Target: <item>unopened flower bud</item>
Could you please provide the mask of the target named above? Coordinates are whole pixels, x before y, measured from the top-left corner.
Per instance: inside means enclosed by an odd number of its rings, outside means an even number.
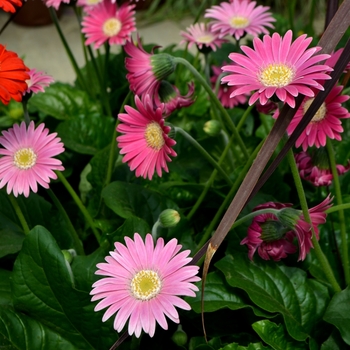
[[[75,256],[77,255],[75,250],[74,249],[71,249],[67,250],[62,250],[62,253],[66,261],[70,264],[71,264]]]
[[[271,242],[276,241],[284,237],[287,232],[291,230],[281,223],[282,222],[270,220],[260,224],[261,230],[262,230],[260,238],[265,242]]]
[[[168,76],[175,71],[176,65],[175,60],[174,62],[174,57],[168,54],[164,53],[159,53],[161,54],[155,54],[150,57],[151,67],[152,65],[152,71],[154,75],[159,81],[164,79]]]
[[[280,209],[276,215],[282,225],[283,225],[289,230],[294,230],[297,224],[301,217],[302,213],[300,210],[292,209],[294,208],[286,207],[288,208],[284,208]]]
[[[203,130],[210,136],[217,136],[221,131],[221,125],[219,121],[215,120],[208,120],[204,125]]]
[[[187,343],[188,339],[188,338],[187,334],[183,331],[181,325],[179,325],[177,330],[173,334],[171,339],[173,340],[175,344],[179,346],[183,346]]]
[[[179,213],[175,210],[171,209],[165,209],[159,216],[159,222],[161,227],[168,228],[173,227],[177,225],[181,218]]]

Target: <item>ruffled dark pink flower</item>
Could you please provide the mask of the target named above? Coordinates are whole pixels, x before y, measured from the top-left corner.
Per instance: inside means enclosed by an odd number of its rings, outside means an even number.
[[[155,246],[151,234],[146,234],[145,243],[138,233],[135,233],[134,238],[124,237],[126,246],[120,243],[115,243],[115,249],[105,258],[106,262],[97,264],[96,274],[104,277],[93,284],[91,293],[93,301],[100,300],[94,311],[98,311],[107,308],[102,319],[103,323],[115,314],[114,323],[114,329],[120,333],[129,319],[128,334],[140,337],[142,331],[153,337],[157,322],[164,330],[169,329],[165,315],[175,323],[179,323],[179,316],[175,307],[190,311],[190,305],[178,296],[187,296],[194,297],[198,288],[193,283],[201,280],[197,275],[199,267],[194,265],[188,265],[192,260],[189,256],[190,250],[179,252],[182,247],[174,238],[165,245],[162,238],[158,239]]]
[[[253,43],[254,49],[247,46],[240,46],[244,54],[236,53],[232,53],[228,56],[234,63],[221,68],[230,74],[222,78],[222,82],[228,83],[229,86],[235,86],[238,88],[230,95],[233,97],[255,91],[248,101],[250,105],[259,100],[262,105],[266,104],[273,95],[276,95],[278,99],[294,108],[295,106],[295,98],[300,93],[311,98],[315,96],[314,90],[323,90],[323,86],[318,81],[323,80],[330,79],[330,75],[325,74],[333,69],[326,65],[316,64],[330,57],[326,54],[315,54],[322,49],[318,47],[307,49],[312,40],[304,35],[300,36],[292,44],[292,31],[289,30],[282,38],[278,33],[273,33],[272,37],[265,35],[263,39],[254,38]]]
[[[44,88],[50,85],[54,80],[50,75],[44,74],[46,73],[42,71],[38,71],[35,69],[31,69],[28,73],[30,77],[26,82],[28,86],[27,90],[23,93],[23,95],[31,93],[35,94],[39,92],[45,92]]]
[[[126,113],[121,113],[117,116],[121,122],[117,127],[117,131],[123,134],[117,137],[118,147],[121,149],[119,153],[124,155],[123,162],[127,162],[131,170],[136,170],[136,176],[142,176],[151,180],[156,170],[158,176],[162,177],[162,170],[168,172],[167,162],[171,161],[170,156],[174,157],[178,154],[171,148],[177,143],[168,136],[171,128],[164,125],[163,111],[163,107],[154,108],[153,102],[148,94],[146,95],[142,102],[138,96],[135,96],[136,109],[129,106],[125,106]]]

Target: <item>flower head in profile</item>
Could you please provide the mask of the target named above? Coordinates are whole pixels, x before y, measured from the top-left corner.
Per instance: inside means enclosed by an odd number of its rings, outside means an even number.
[[[312,225],[307,223],[301,211],[291,208],[291,204],[269,202],[258,206],[253,211],[269,208],[276,209],[275,213],[268,213],[256,215],[248,229],[248,235],[241,241],[241,245],[246,244],[248,248],[248,257],[252,260],[256,250],[262,259],[278,261],[290,254],[296,252],[296,248],[293,243],[294,238],[297,237],[299,248],[299,256],[298,260],[304,260],[307,254],[313,246],[312,241],[312,227],[315,233],[316,239],[319,239],[319,232],[318,225],[322,224],[326,222],[326,210],[331,207],[332,200],[329,195],[323,202],[309,210]]]
[[[247,102],[247,96],[246,94],[240,95],[234,97],[230,97],[235,89],[237,88],[233,86],[229,86],[226,84],[220,84],[218,88],[217,96],[224,108],[232,108],[240,104],[243,104]],[[217,66],[212,66],[212,72],[213,74],[209,81],[211,81],[213,90],[215,91],[217,84],[218,80],[223,72],[222,73],[221,67]]]
[[[124,155],[123,162],[127,162],[131,170],[136,170],[136,176],[148,177],[151,181],[155,170],[159,176],[162,177],[162,170],[168,172],[167,162],[171,161],[170,156],[174,157],[177,153],[171,148],[177,143],[169,137],[170,127],[164,125],[163,111],[163,107],[154,108],[153,102],[148,94],[142,100],[137,96],[135,96],[136,109],[129,106],[125,106],[126,113],[121,113],[117,116],[121,122],[117,127],[117,131],[123,134],[117,137],[118,147],[121,149],[119,153]]]
[[[104,277],[94,283],[91,293],[93,301],[100,300],[94,311],[98,311],[108,307],[102,318],[103,323],[115,314],[114,323],[114,329],[120,333],[128,320],[128,333],[139,337],[143,331],[153,337],[157,322],[165,331],[168,327],[166,316],[175,323],[179,323],[179,316],[175,307],[190,311],[190,305],[178,296],[189,296],[194,297],[198,288],[192,283],[201,280],[196,276],[199,268],[194,265],[188,265],[192,260],[189,256],[190,250],[179,252],[182,246],[178,244],[177,240],[173,239],[164,245],[164,240],[160,237],[155,244],[151,235],[147,233],[145,241],[136,232],[133,239],[125,237],[126,246],[118,242],[114,244],[116,249],[105,258],[106,262],[97,264],[96,274]]]
[[[68,4],[71,1],[69,0],[44,0],[45,5],[49,8],[52,7],[56,10],[58,10],[61,4],[64,3]]]
[[[125,66],[128,72],[126,76],[129,82],[131,91],[133,91],[136,95],[141,96],[148,94],[151,96],[155,95],[159,87],[159,83],[169,75],[174,72],[176,66],[172,56],[164,53],[154,54],[153,52],[149,53],[143,49],[140,39],[138,38],[137,46],[132,42],[127,42],[124,48],[125,51],[128,56],[125,60]]]
[[[14,13],[16,12],[16,6],[17,8],[22,6],[22,1],[20,0],[0,0],[0,8],[4,10],[2,11]]]
[[[234,0],[230,2],[232,3],[224,2],[217,6],[213,6],[209,9],[206,10],[205,17],[206,18],[214,19],[210,23],[212,26],[212,30],[219,33],[222,38],[227,35],[234,36],[238,40],[246,34],[257,36],[263,33],[268,34],[266,27],[275,28],[272,24],[275,20],[268,11],[271,8],[264,6],[257,6],[255,1],[250,2],[246,0],[244,1]]]
[[[253,43],[254,49],[247,46],[240,46],[244,54],[236,53],[232,53],[228,56],[233,62],[233,64],[222,67],[222,70],[231,73],[221,80],[231,86],[237,86],[237,89],[230,95],[233,97],[256,90],[249,99],[249,106],[259,100],[262,105],[266,104],[270,98],[274,95],[283,102],[287,103],[290,107],[294,108],[295,104],[295,98],[300,93],[308,97],[315,97],[315,90],[323,90],[323,86],[317,81],[331,78],[327,73],[333,69],[326,65],[316,64],[330,56],[326,54],[315,54],[322,48],[318,47],[307,49],[312,39],[303,35],[299,37],[292,43],[292,31],[290,30],[282,37],[276,32],[272,36],[265,35],[261,41],[259,38],[254,38]]]
[[[227,41],[221,38],[220,38],[218,33],[216,33],[212,30],[211,26],[204,23],[196,23],[191,25],[184,31],[180,33],[184,39],[180,43],[188,42],[188,48],[190,48],[195,44],[199,51],[206,53],[212,51],[216,51],[216,49],[221,47],[222,43]]]
[[[314,146],[318,148],[326,146],[327,137],[331,139],[341,140],[341,134],[343,130],[341,119],[349,118],[350,114],[347,109],[340,105],[350,99],[350,96],[341,94],[343,89],[343,86],[334,86],[318,110],[297,140],[295,146],[298,147],[302,146],[303,150],[306,151],[309,147]],[[291,135],[307,111],[314,99],[315,98],[305,97],[301,105],[294,116],[287,129],[288,135]]]
[[[39,92],[45,92],[44,88],[50,85],[54,80],[50,75],[44,74],[46,73],[42,71],[38,71],[35,69],[31,69],[28,73],[30,77],[26,82],[28,86],[27,90],[22,94],[26,94],[33,93],[35,94]]]
[[[88,7],[82,22],[82,33],[84,33],[87,39],[84,44],[87,45],[94,44],[94,48],[97,49],[107,41],[110,45],[124,45],[131,37],[131,33],[136,30],[135,21],[135,13],[134,9],[135,5],[129,5],[125,3],[121,4],[120,6],[115,3],[113,3],[109,0],[104,0],[103,2],[99,3],[88,10]]]
[[[22,94],[27,90],[27,84],[26,80],[30,78],[28,73],[29,69],[25,66],[23,61],[18,56],[15,52],[7,51],[4,46],[0,44],[0,99],[2,103],[7,105],[12,98],[19,103],[22,99]]]
[[[35,129],[34,122],[31,120],[28,129],[24,121],[20,125],[16,124],[7,131],[3,131],[0,137],[0,144],[5,148],[0,148],[0,154],[3,155],[0,159],[0,189],[6,185],[8,195],[12,192],[16,197],[20,194],[24,194],[25,198],[29,196],[30,190],[34,192],[38,191],[37,183],[45,188],[49,188],[50,179],[57,179],[57,175],[54,172],[54,170],[64,171],[61,161],[52,157],[64,152],[64,147],[60,139],[56,133],[49,134],[49,130],[42,123]]]
[[[315,187],[324,186],[330,186],[333,180],[333,177],[329,162],[327,153],[323,147],[312,150],[312,152],[309,150],[306,152],[303,151],[299,153],[295,154],[295,158],[296,162],[299,172],[301,178],[312,183]],[[338,175],[342,175],[350,170],[350,163],[349,160],[346,166],[339,164],[336,165]]]

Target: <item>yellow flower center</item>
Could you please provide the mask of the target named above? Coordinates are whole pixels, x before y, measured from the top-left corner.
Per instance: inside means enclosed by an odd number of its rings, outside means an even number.
[[[154,149],[159,150],[163,147],[165,142],[163,136],[163,131],[159,124],[155,122],[152,122],[147,125],[145,132],[145,137],[148,147],[150,147]]]
[[[203,44],[211,43],[213,41],[214,37],[212,35],[208,34],[207,35],[203,35],[198,37],[196,41],[199,43],[205,43]]]
[[[282,87],[286,86],[291,83],[294,77],[294,70],[290,67],[284,64],[270,64],[260,72],[259,76],[259,80],[264,86],[269,87]]]
[[[318,110],[315,114],[311,121],[311,122],[315,123],[320,121],[324,119],[327,111],[324,101]],[[315,98],[311,98],[304,103],[303,108],[303,114],[305,115],[306,112],[310,106],[314,99]]]
[[[231,26],[232,27],[238,29],[247,27],[249,24],[249,19],[245,17],[241,16],[235,16],[230,19],[229,23]]]
[[[23,148],[17,151],[16,151],[13,158],[13,162],[16,167],[22,170],[26,170],[31,168],[36,164],[37,156],[35,152],[34,152],[32,148]]]
[[[141,300],[145,301],[154,298],[160,292],[162,285],[161,280],[159,276],[155,271],[149,270],[141,270],[136,274],[131,281],[130,288],[131,286],[131,292],[135,298]]]
[[[86,3],[86,4],[91,6],[94,5],[95,5],[103,1],[104,0],[87,0]]]
[[[120,21],[118,19],[114,18],[109,18],[111,19],[106,20],[103,25],[103,31],[106,36],[111,37],[117,35],[120,31],[122,26]]]

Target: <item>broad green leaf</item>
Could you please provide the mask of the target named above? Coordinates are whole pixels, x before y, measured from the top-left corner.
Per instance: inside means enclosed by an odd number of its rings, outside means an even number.
[[[228,255],[215,264],[224,274],[228,283],[232,286],[240,288],[246,291],[251,299],[256,305],[265,310],[271,312],[277,312],[283,315],[288,333],[295,339],[301,341],[305,340],[309,335],[313,328],[323,315],[325,309],[329,299],[327,289],[321,284],[315,281],[308,279],[304,271],[293,267],[287,267],[276,262],[262,261],[257,258],[255,262],[251,262],[245,254],[238,252],[233,256]]]
[[[51,349],[60,350],[78,350],[73,344],[51,329],[39,322],[41,320],[35,320],[19,312],[15,312],[12,308],[6,308],[0,307],[0,348],[11,350],[53,350]]]
[[[160,193],[143,187],[138,185],[116,181],[104,188],[102,192],[102,196],[107,206],[121,217],[128,218],[135,216],[139,217],[146,221],[148,224],[153,225],[157,220],[160,213],[164,210],[169,208],[178,210],[177,205]]]
[[[34,106],[41,112],[60,120],[66,120],[81,115],[100,114],[100,108],[97,103],[93,102],[86,92],[78,89],[68,84],[59,83],[55,83],[45,89],[45,93],[33,95],[29,102],[29,106]]]
[[[238,343],[234,343],[228,344],[225,346],[219,349],[220,350],[268,350],[272,348],[268,347],[263,346],[260,342],[258,343],[252,343],[247,346],[248,347],[242,346],[241,347]]]
[[[11,306],[13,305],[12,301],[12,297],[11,284],[10,285],[12,272],[11,272],[7,270],[0,269],[0,309],[3,307],[8,305]]]
[[[268,320],[262,320],[252,324],[252,328],[256,331],[263,341],[271,346],[274,350],[304,350],[308,349],[307,343],[303,342],[297,342],[289,336],[282,325],[278,325]]]
[[[24,240],[22,249],[17,258],[14,266],[12,279],[13,301],[16,309],[23,312],[30,317],[41,322],[71,343],[78,349],[92,349],[99,348],[104,349],[108,348],[115,338],[115,333],[105,328],[101,321],[101,314],[93,311],[94,304],[90,302],[90,297],[88,293],[79,291],[74,287],[71,270],[56,242],[48,231],[43,227],[37,225]]]
[[[3,257],[10,254],[14,254],[20,251],[25,236],[22,230],[18,229],[12,229],[5,228],[7,229],[0,229],[0,257]]]
[[[344,341],[350,346],[350,287],[345,288],[347,289],[335,294],[330,302],[326,311],[324,315],[324,320],[329,323],[333,324],[339,330]]]
[[[341,350],[347,348],[347,346],[342,339],[342,338],[338,330],[336,329],[335,329],[326,341],[322,344],[321,349],[322,350]]]
[[[224,278],[217,272],[212,272],[207,275],[204,292],[204,312],[213,312],[223,308],[228,308],[232,310],[235,310],[243,308],[251,308],[256,315],[265,317],[269,317],[269,314],[252,305],[250,301],[243,294],[239,289],[235,289],[227,285]],[[196,298],[185,298],[195,312],[200,313],[201,311],[201,293],[197,293]],[[198,285],[199,289],[201,286],[201,282]],[[270,315],[271,318],[274,315]]]

